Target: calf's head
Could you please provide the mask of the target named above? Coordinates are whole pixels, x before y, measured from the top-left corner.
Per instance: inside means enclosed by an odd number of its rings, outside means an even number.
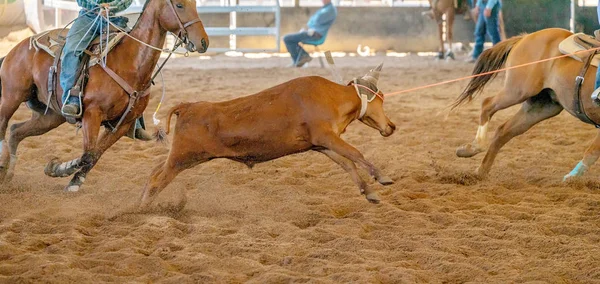
[[[359,116],[359,120],[368,126],[378,130],[382,136],[386,137],[391,135],[395,131],[396,127],[385,114],[383,109],[384,95],[378,88],[379,75],[383,67],[383,63],[374,69],[369,71],[366,75],[356,79],[354,82],[359,96],[363,105],[366,103],[366,111],[362,106],[361,111],[361,116]]]

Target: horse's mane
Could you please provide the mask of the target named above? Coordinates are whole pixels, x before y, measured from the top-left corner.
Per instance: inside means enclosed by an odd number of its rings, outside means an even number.
[[[132,28],[130,29],[133,30],[138,26],[138,25],[140,21],[142,15],[145,11],[147,7],[147,6],[152,0],[146,0],[143,6],[138,18],[137,18],[136,22]]]

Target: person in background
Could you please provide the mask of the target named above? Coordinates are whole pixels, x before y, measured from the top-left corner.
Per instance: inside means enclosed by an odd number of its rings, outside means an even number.
[[[293,62],[291,66],[296,67],[300,67],[312,60],[311,56],[298,44],[306,41],[312,41],[320,39],[326,34],[334,22],[337,16],[337,10],[330,0],[322,0],[323,6],[312,15],[304,28],[302,28],[299,32],[285,35],[283,39],[284,42]]]
[[[475,36],[475,44],[472,56],[467,59],[467,62],[475,62],[481,53],[482,53],[486,34],[491,38],[493,45],[494,45],[501,41],[499,22],[499,13],[501,9],[501,1],[497,0],[477,0],[477,3],[474,9],[474,13],[477,14],[477,19],[474,36]]]

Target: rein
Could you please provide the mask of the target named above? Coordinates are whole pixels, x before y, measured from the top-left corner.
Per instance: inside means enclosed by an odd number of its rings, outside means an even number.
[[[147,86],[140,91],[137,91],[123,79],[104,64],[100,65],[107,74],[124,90],[129,94],[129,102],[126,109],[117,123],[115,127],[113,127],[112,132],[117,130],[131,110],[139,98],[142,98],[150,94],[149,90],[155,79],[177,48],[182,44],[186,44],[189,42],[188,35],[186,28],[201,21],[199,17],[196,19],[188,22],[184,24],[177,13],[171,0],[167,0],[168,5],[177,19],[180,29],[176,37],[178,39],[172,50],[162,49],[155,47],[140,40],[130,35],[119,27],[109,21],[109,18],[106,18],[108,23],[139,43],[152,49],[162,52],[169,52],[168,56],[158,68],[152,76]],[[159,104],[155,113],[159,110],[161,104]],[[186,56],[188,53],[186,50]]]
[[[112,130],[113,134],[117,130],[131,110],[139,98],[142,98],[150,94],[150,87],[154,84],[154,80],[160,72],[172,54],[171,52],[155,72],[147,86],[140,91],[137,91],[132,87],[123,79],[112,70],[106,66],[101,64],[100,65],[107,74],[124,90],[128,93],[129,97],[129,102],[126,109],[116,125]],[[177,49],[181,45],[182,41],[178,39],[178,41],[173,48],[173,50]],[[159,105],[156,111],[158,111],[160,104]]]

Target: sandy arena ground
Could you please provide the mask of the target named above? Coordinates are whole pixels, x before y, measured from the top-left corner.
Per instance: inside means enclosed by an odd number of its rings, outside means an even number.
[[[74,127],[66,124],[45,135],[23,141],[13,181],[0,189],[0,282],[11,283],[47,282],[60,283],[78,282],[251,283],[338,283],[342,282],[369,283],[587,283],[600,282],[600,196],[599,167],[593,167],[586,176],[565,184],[560,180],[578,162],[597,131],[564,112],[532,129],[503,147],[488,179],[478,180],[472,175],[484,154],[468,159],[457,158],[454,153],[458,146],[474,139],[481,98],[494,94],[501,87],[502,75],[474,102],[445,118],[443,111],[466,85],[466,81],[390,97],[386,99],[385,110],[399,130],[387,139],[359,122],[352,123],[343,137],[396,182],[386,188],[370,180],[383,199],[380,205],[369,204],[360,194],[347,173],[323,155],[316,153],[300,154],[261,164],[250,170],[245,165],[226,160],[215,160],[182,173],[160,196],[155,205],[173,202],[176,187],[184,187],[190,201],[181,213],[157,210],[152,213],[124,216],[111,220],[106,217],[136,201],[152,167],[167,156],[168,145],[122,139],[103,156],[78,194],[62,192],[69,179],[46,177],[42,170],[52,154],[66,161],[81,154],[81,133],[76,134]],[[167,98],[158,118],[163,120],[168,108],[181,101],[219,101],[247,95],[296,77],[315,74],[332,78],[315,60],[310,68],[287,69],[288,58],[251,59],[220,56],[209,59],[178,58],[169,63],[165,75]],[[404,58],[380,57],[336,59],[346,80],[364,73],[385,59],[380,89],[391,92],[468,75],[473,65],[461,62],[438,62],[430,57],[409,56]],[[160,85],[153,89],[153,98],[145,114],[148,121],[160,98]],[[490,126],[495,128],[517,110],[513,108],[499,113]],[[29,111],[23,106],[10,123],[28,119]]]

